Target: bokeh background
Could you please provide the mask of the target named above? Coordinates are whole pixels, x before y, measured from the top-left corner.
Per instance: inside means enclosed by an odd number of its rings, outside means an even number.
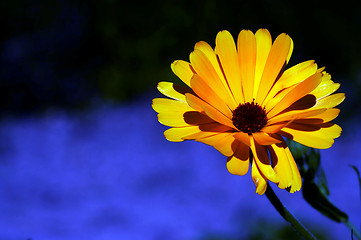
[[[276,212],[265,197],[254,194],[255,189],[250,174],[240,178],[229,174],[225,166],[226,158],[212,148],[196,142],[172,143],[165,141],[162,133],[166,128],[157,122],[156,114],[151,108],[151,99],[160,96],[156,91],[157,81],[180,82],[170,70],[170,63],[178,59],[187,60],[196,42],[204,39],[213,46],[217,32],[226,29],[236,37],[241,29],[268,28],[274,38],[284,31],[293,38],[295,46],[290,65],[313,59],[331,73],[334,81],[342,84],[339,92],[346,92],[346,100],[340,107],[342,111],[336,122],[343,127],[343,133],[331,149],[321,151],[322,165],[326,173],[333,203],[348,214],[354,225],[360,226],[361,217],[360,194],[356,175],[349,165],[354,165],[361,169],[359,150],[361,146],[359,122],[361,118],[361,8],[350,1],[271,1],[267,0],[227,2],[214,0],[200,1],[77,1],[18,0],[1,2],[0,77],[0,240],[34,239],[164,239],[185,240],[286,239],[297,239],[292,230]],[[305,203],[301,193],[290,194],[284,191],[276,190],[281,199],[298,218],[322,239],[351,239],[351,232],[343,225],[331,221]]]

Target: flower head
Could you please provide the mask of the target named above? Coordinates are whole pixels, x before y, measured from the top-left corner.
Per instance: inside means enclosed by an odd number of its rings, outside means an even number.
[[[228,31],[222,31],[217,34],[215,50],[205,42],[198,42],[190,56],[190,62],[179,60],[171,64],[172,71],[188,86],[182,86],[167,82],[160,82],[157,89],[168,98],[153,98],[153,108],[158,114],[159,122],[171,128],[164,132],[166,139],[175,142],[187,140],[195,140],[212,146],[228,157],[227,168],[231,174],[243,175],[248,172],[250,164],[250,155],[254,156],[251,166],[252,178],[256,186],[256,192],[261,195],[265,192],[268,180],[275,183],[281,188],[293,192],[300,190],[302,183],[300,173],[284,138],[288,138],[310,147],[321,149],[329,148],[342,131],[338,125],[329,122],[337,117],[340,111],[334,107],[341,103],[345,97],[343,93],[333,94],[341,85],[333,82],[328,74],[313,61],[306,61],[285,70],[293,49],[293,41],[287,34],[280,34],[273,43],[269,32],[265,29],[259,29],[256,33],[246,30],[240,31],[236,45],[232,36]]]

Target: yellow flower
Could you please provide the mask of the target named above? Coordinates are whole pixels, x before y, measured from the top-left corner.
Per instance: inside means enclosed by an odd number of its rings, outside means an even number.
[[[300,190],[302,182],[298,168],[286,143],[284,137],[313,148],[324,149],[331,147],[335,138],[339,137],[342,129],[329,121],[337,117],[341,110],[334,108],[346,98],[343,93],[333,94],[341,85],[333,82],[328,74],[313,61],[306,61],[285,70],[293,49],[293,40],[286,34],[279,35],[273,43],[269,32],[265,29],[259,29],[256,33],[246,30],[240,31],[236,45],[232,36],[227,30],[217,33],[215,50],[205,42],[198,42],[190,56],[190,63],[180,60],[171,64],[172,71],[188,86],[182,86],[167,82],[160,82],[157,89],[168,98],[153,98],[153,108],[158,114],[159,122],[171,128],[163,132],[168,141],[179,142],[186,140],[195,140],[212,146],[228,157],[227,168],[231,174],[242,175],[248,173],[250,154],[254,155],[251,170],[252,178],[256,186],[256,193],[261,194],[265,192],[268,180],[277,184],[279,188],[294,192]]]

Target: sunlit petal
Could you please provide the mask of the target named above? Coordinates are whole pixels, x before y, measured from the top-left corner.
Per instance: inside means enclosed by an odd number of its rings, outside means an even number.
[[[282,144],[272,144],[269,148],[271,159],[271,160],[274,170],[278,176],[279,178],[278,188],[284,189],[291,186],[293,178],[292,169],[287,155],[285,149]]]
[[[228,170],[231,174],[238,175],[244,175],[248,172],[249,166],[249,147],[239,142],[238,143],[238,147],[237,145],[236,150],[232,156],[227,159],[227,163],[226,165]]]
[[[238,53],[242,83],[245,100],[247,102],[252,101],[253,97],[253,93],[255,73],[257,53],[256,39],[254,34],[248,30],[244,30],[239,33],[238,39]]]
[[[171,68],[175,75],[179,77],[186,85],[190,86],[190,81],[194,73],[194,71],[190,63],[186,62],[182,60],[176,60],[171,64]]]
[[[231,34],[227,31],[222,31],[217,34],[216,41],[216,45],[217,51],[222,68],[233,95],[237,103],[244,103],[244,97],[242,89],[242,84],[240,76],[240,72],[238,56],[237,51],[234,40]]]
[[[273,44],[268,56],[266,64],[261,78],[260,85],[256,98],[256,101],[261,104],[262,104],[267,95],[280,73],[283,67],[286,65],[291,49],[292,40],[287,34],[282,34],[278,36]]]
[[[251,149],[253,154],[254,160],[261,173],[268,179],[273,182],[278,183],[279,179],[277,175],[273,169],[269,158],[267,148],[264,146],[259,145],[252,137],[251,139]]]
[[[256,193],[260,195],[262,195],[265,193],[267,186],[267,178],[263,176],[258,168],[257,163],[256,165],[253,161],[252,166],[252,179],[254,183],[256,186]]]
[[[257,55],[255,73],[254,83],[253,98],[257,98],[256,97],[259,87],[260,81],[263,74],[264,68],[270,51],[272,46],[272,39],[270,34],[268,30],[266,29],[260,29],[255,33],[257,48]]]
[[[186,102],[169,99],[163,98],[156,98],[152,100],[152,106],[155,111],[159,113],[162,112],[171,112],[178,111],[182,112],[193,111],[195,110],[186,103]]]

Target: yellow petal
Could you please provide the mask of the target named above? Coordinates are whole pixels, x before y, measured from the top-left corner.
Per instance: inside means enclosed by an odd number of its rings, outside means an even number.
[[[272,46],[272,39],[270,34],[268,30],[266,29],[260,29],[255,33],[257,48],[257,55],[255,73],[254,83],[253,98],[257,98],[256,97],[259,87],[260,82],[264,69],[270,50]]]
[[[226,165],[228,170],[231,174],[238,175],[244,175],[248,172],[249,166],[249,147],[243,144],[238,142],[238,145],[235,152],[232,156],[228,158],[227,163]]]
[[[230,119],[221,113],[211,106],[207,104],[203,104],[202,107],[205,113],[211,118],[217,122],[218,122],[224,125],[228,126],[232,128],[235,128],[231,119]]]
[[[335,108],[330,108],[332,109],[327,109],[327,110],[319,114],[308,118],[313,119],[321,119],[323,123],[325,123],[331,121],[337,117],[339,115],[340,111],[339,109]]]
[[[334,124],[330,124],[316,125],[317,126],[302,124],[293,123],[281,130],[280,134],[295,141],[307,146],[320,149],[326,149],[332,146],[334,142],[334,138],[337,138],[340,134],[342,129],[338,125]]]
[[[288,88],[294,85],[299,83],[304,80],[316,73],[317,69],[317,64],[315,64],[313,60],[311,60],[299,64],[292,67],[286,70],[272,88],[270,92],[267,96],[264,102],[265,106],[270,100],[272,100],[277,93],[282,90],[286,88]]]
[[[290,49],[287,57],[286,64],[287,65],[288,64],[293,52],[294,46],[294,44],[292,38],[290,38],[291,43],[290,44]]]
[[[212,106],[200,99],[191,94],[186,94],[186,99],[190,106],[191,106],[198,110],[201,109],[212,119],[215,121],[230,127],[233,128],[234,128],[232,120],[216,109]]]
[[[204,105],[204,101],[194,95],[194,94],[187,93],[185,94],[187,103],[191,108],[196,110],[200,112],[204,112],[203,108],[202,107],[203,103]]]
[[[200,84],[204,85],[203,88],[206,88],[202,91],[210,91],[212,92],[207,92],[200,96],[204,99],[204,94],[208,97],[209,95],[213,95],[215,94],[232,109],[237,107],[234,99],[229,89],[225,87],[223,82],[220,78],[209,58],[199,49],[195,49],[190,55],[190,59],[193,67],[197,73],[193,78],[201,78]],[[195,92],[196,90],[193,86],[191,81],[191,85]]]
[[[317,98],[315,99],[320,99],[325,97],[331,94],[337,90],[340,86],[340,84],[338,83],[333,83],[323,84],[321,83],[317,88],[313,90],[310,94],[314,95]]]
[[[234,137],[238,140],[244,144],[248,146],[250,146],[250,136],[246,133],[242,132],[239,132],[235,133]]]
[[[317,64],[313,61],[315,60],[310,60],[298,64],[284,71],[284,72],[277,83],[275,84],[280,85],[280,88],[286,88],[299,83],[304,80],[316,73],[317,69]]]
[[[251,102],[253,98],[253,92],[255,72],[257,54],[257,50],[256,39],[254,35],[251,31],[247,30],[242,30],[238,37],[238,52],[240,68],[242,82],[244,95],[245,99],[245,102]]]
[[[328,73],[324,71],[322,72],[323,74],[322,83],[327,82],[332,82],[333,84],[333,81],[331,79],[331,75]]]
[[[190,64],[189,63],[182,60],[176,60],[171,64],[171,68],[175,75],[179,77],[186,85],[190,86],[190,81],[194,73],[194,71]]]
[[[207,116],[199,112],[193,111],[186,112],[182,112],[176,111],[178,112],[162,112],[158,114],[158,121],[164,125],[172,127],[183,127],[195,125],[199,125],[201,124],[214,122],[214,120],[213,120]]]
[[[175,128],[171,128],[166,130],[164,133],[165,138],[170,141],[175,142],[180,142],[184,141],[184,137],[198,132],[200,131],[198,126],[190,126],[192,127]]]
[[[278,188],[284,189],[291,186],[293,178],[292,169],[287,155],[285,149],[282,144],[272,144],[269,149],[271,158],[272,165],[274,166],[274,170],[278,176],[279,178]]]
[[[287,88],[280,90],[282,91],[277,92],[277,94],[268,100],[267,101],[265,100],[264,104],[267,111],[271,110],[276,105],[291,91],[296,87],[294,86],[292,86]],[[268,96],[267,97],[268,99]]]
[[[276,80],[282,69],[285,65],[291,49],[291,38],[285,34],[280,34],[276,39],[272,46],[264,69],[260,83],[260,87],[257,94],[256,98],[256,102],[262,104],[268,93]]]
[[[233,109],[237,107],[237,105],[235,100],[230,89],[226,79],[225,78],[221,68],[217,57],[211,46],[207,43],[203,41],[199,41],[195,46],[195,49],[201,51],[206,57],[209,61],[216,73],[218,77],[218,79],[221,83],[228,94],[231,98],[230,108]]]
[[[194,111],[194,109],[189,106],[186,102],[169,99],[163,98],[156,98],[152,100],[152,107],[155,111],[159,113],[162,112],[167,112],[171,111],[172,112],[176,111],[185,112],[190,111]]]
[[[220,133],[209,137],[203,138],[196,140],[197,141],[204,143],[208,145],[212,146],[224,155],[229,157],[233,155],[236,149],[238,142],[233,136],[233,133],[227,132],[223,132],[225,133]]]
[[[283,99],[271,110],[267,113],[268,118],[271,118],[285,109],[295,102],[300,99],[306,95],[318,86],[321,81],[322,74],[321,73],[317,73],[308,78],[299,84],[283,97]]]
[[[232,93],[237,103],[244,103],[244,97],[242,89],[242,85],[240,75],[239,63],[238,58],[237,52],[234,40],[231,34],[227,31],[222,31],[217,34],[216,41],[216,47],[220,62],[225,75],[227,81],[230,87]]]
[[[269,145],[277,143],[280,143],[282,138],[280,140],[280,136],[277,136],[273,134],[270,135],[270,134],[263,132],[257,132],[252,134],[253,137],[256,142],[261,145]]]
[[[306,118],[308,117],[312,117],[318,115],[326,110],[324,107],[323,109],[319,109],[303,110],[296,110],[285,112],[281,114],[277,115],[273,117],[268,120],[267,124],[271,125],[274,124],[281,122],[293,120]]]
[[[167,129],[164,133],[165,136],[167,140],[174,142],[180,142],[186,140],[203,138],[204,137],[209,137],[209,136],[225,132],[230,130],[230,128],[225,126],[218,123],[205,123],[207,124],[202,124],[198,126],[180,127],[173,128]]]
[[[252,174],[252,179],[256,186],[256,193],[260,195],[262,195],[265,193],[267,186],[267,178],[264,177],[259,170],[257,166],[257,163],[256,165],[254,161],[252,164],[252,170],[251,168]]]
[[[233,115],[231,111],[224,101],[224,99],[220,98],[223,96],[218,96],[218,94],[211,89],[204,79],[195,74],[191,80],[191,86],[195,93],[203,100],[223,114],[229,118],[232,118],[232,114]]]
[[[266,125],[262,130],[263,132],[271,134],[279,132],[281,129],[288,125],[292,122],[292,120],[288,122],[284,122],[271,125]]]
[[[278,183],[279,179],[277,175],[274,171],[270,163],[270,160],[268,154],[267,148],[264,146],[259,145],[254,139],[255,138],[251,137],[251,149],[253,154],[254,160],[254,161],[262,174],[268,179],[273,182]]]
[[[183,86],[179,85],[169,82],[159,82],[157,87],[160,92],[166,96],[174,99],[177,100],[185,102],[185,93],[192,93],[193,91],[188,87]]]
[[[195,50],[199,50],[203,52],[207,57],[216,71],[220,76],[223,75],[220,68],[219,67],[218,61],[213,49],[212,48],[207,42],[201,41],[199,42],[197,42],[194,48]]]
[[[343,102],[345,98],[345,94],[343,93],[336,93],[338,94],[334,94],[321,99],[317,101],[316,105],[312,108],[332,108],[338,105]]]
[[[220,133],[227,132],[231,132],[232,130],[232,129],[219,123],[213,122],[214,123],[202,124],[198,126],[199,130],[200,131],[183,137],[183,139],[188,140],[199,140],[203,138],[209,137]]]
[[[302,180],[297,166],[292,155],[292,154],[286,144],[284,144],[284,148],[290,164],[292,171],[292,183],[291,187],[289,191],[292,193],[293,193],[300,190],[302,185]]]

